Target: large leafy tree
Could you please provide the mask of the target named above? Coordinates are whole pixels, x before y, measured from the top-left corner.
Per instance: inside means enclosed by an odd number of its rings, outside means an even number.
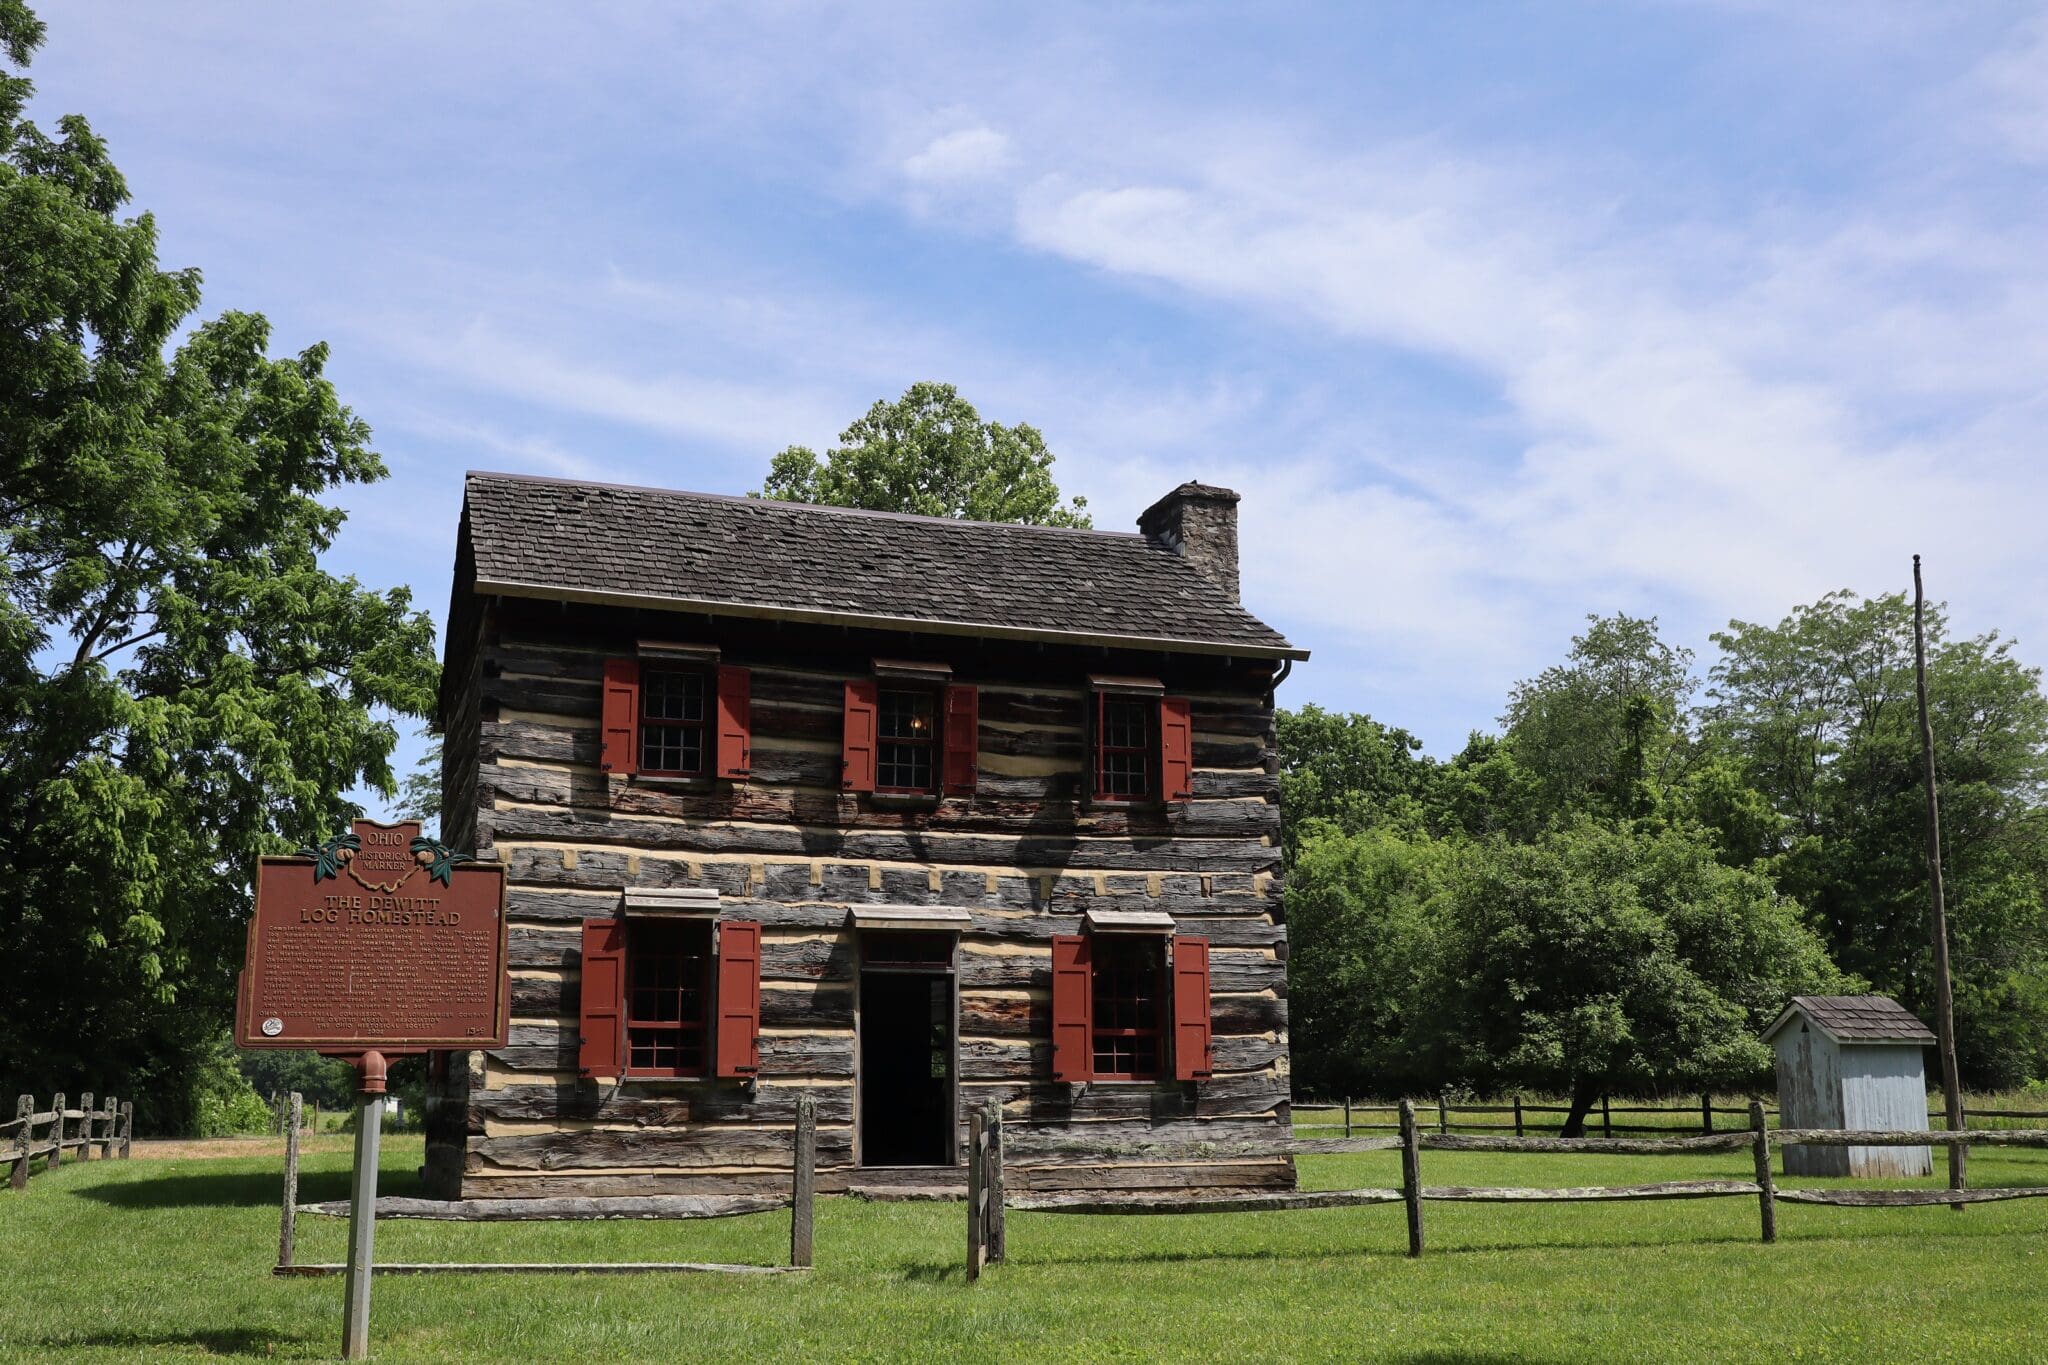
[[[822,457],[804,446],[790,446],[775,456],[761,496],[801,502],[987,521],[1074,527],[1092,526],[1083,497],[1064,502],[1050,471],[1055,458],[1035,427],[988,422],[951,384],[919,382],[894,402],[878,401],[840,435],[839,444]]]
[[[193,1075],[227,1021],[255,857],[332,830],[356,813],[344,794],[358,782],[391,792],[392,713],[424,714],[435,682],[431,625],[402,590],[376,593],[320,565],[344,518],[325,498],[336,486],[383,476],[364,427],[324,378],[325,347],[273,359],[263,317],[233,312],[197,324],[173,346],[200,301],[197,271],[159,269],[151,217],[120,217],[129,193],[103,142],[74,114],[46,134],[23,116],[31,86],[21,74],[43,33],[33,14],[0,2],[0,45],[17,70],[0,73],[0,943],[0,1073],[19,1090],[118,1089],[161,1124],[187,1121]]]
[[[1565,1134],[1579,1134],[1589,1107],[1603,1092],[1752,1082],[1771,1065],[1758,1033],[1791,994],[1839,989],[1844,980],[1798,912],[1760,873],[1726,867],[1697,833],[1671,825],[1657,830],[1581,822],[1522,845],[1494,839],[1466,844],[1453,863],[1440,904],[1431,974],[1423,979],[1408,1054],[1422,1070],[1489,1089],[1514,1084],[1564,1092],[1572,1099]]]
[[[1705,732],[1724,762],[1739,766],[1781,822],[1768,861],[1781,886],[1809,907],[1839,962],[1925,1016],[1933,1001],[1924,850],[1921,755],[1914,690],[1911,606],[1903,593],[1867,599],[1836,592],[1772,625],[1737,622],[1715,637],[1723,655],[1712,671]],[[1949,896],[1960,1061],[1975,1084],[2010,1085],[2048,1073],[2048,815],[2041,798],[2048,773],[2048,707],[2037,670],[2022,665],[1997,635],[1953,640],[1942,607],[1929,608],[1929,694]]]
[[[1642,815],[1655,808],[1663,788],[1681,772],[1686,754],[1684,726],[1686,704],[1694,688],[1691,652],[1662,641],[1656,618],[1588,616],[1588,629],[1573,640],[1568,660],[1514,686],[1502,720],[1517,761],[1536,781],[1548,810],[1558,814],[1580,810],[1614,816]]]

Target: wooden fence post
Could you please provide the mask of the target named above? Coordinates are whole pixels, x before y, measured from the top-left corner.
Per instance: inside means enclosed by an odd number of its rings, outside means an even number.
[[[18,1097],[17,1116],[19,1123],[16,1134],[16,1153],[10,1173],[9,1184],[12,1189],[21,1190],[26,1187],[29,1171],[29,1151],[32,1145],[32,1125],[28,1122],[34,1112],[33,1096],[24,1094]]]
[[[79,1104],[81,1112],[80,1135],[83,1139],[79,1160],[90,1161],[92,1157],[91,1147],[94,1092],[82,1092]]]
[[[120,1157],[128,1160],[132,1155],[132,1131],[133,1109],[132,1101],[124,1100],[121,1105]]]
[[[1001,1101],[992,1099],[988,1104],[987,1134],[988,1152],[988,1166],[985,1176],[987,1211],[985,1247],[988,1262],[997,1264],[1004,1262],[1006,1249],[1005,1203],[1006,1187],[1004,1164]]]
[[[807,1094],[798,1100],[793,1153],[792,1213],[790,1261],[791,1266],[810,1267],[813,1261],[813,1228],[815,1172],[815,1100]]]
[[[1612,1129],[1610,1103],[1609,1096],[1603,1093],[1601,1098],[1602,1112],[1602,1129],[1603,1137],[1612,1137]]]
[[[1437,1102],[1438,1112],[1438,1132],[1443,1133],[1449,1132],[1448,1115],[1448,1108],[1446,1099],[1440,1094]]]
[[[1753,1150],[1756,1181],[1759,1187],[1761,1238],[1764,1243],[1774,1243],[1777,1238],[1774,1183],[1771,1166],[1770,1145],[1764,1112],[1760,1100],[1752,1099],[1749,1106],[1749,1118],[1753,1136]]]
[[[281,1268],[294,1265],[296,1212],[299,1166],[299,1143],[298,1122],[301,1116],[302,1096],[294,1090],[289,1097],[290,1126],[286,1130],[285,1154],[278,1263]]]
[[[966,1280],[971,1283],[979,1279],[985,1250],[984,1201],[985,1150],[985,1113],[978,1105],[969,1111]]]
[[[1419,1135],[1413,1102],[1404,1098],[1399,1107],[1404,1201],[1407,1215],[1410,1257],[1421,1257],[1424,1246],[1420,1173],[1419,1168]]]
[[[1714,1131],[1714,1117],[1710,1093],[1704,1091],[1701,1096],[1702,1130],[1705,1135],[1712,1135]]]
[[[45,1170],[54,1170],[60,1165],[65,1129],[65,1095],[60,1092],[53,1097],[52,1107],[53,1115],[51,1132],[52,1138],[52,1146],[47,1159]]]
[[[1352,1136],[1352,1100],[1348,1095],[1343,1099],[1344,1134],[1347,1139]]]
[[[1522,1105],[1522,1097],[1518,1091],[1513,1097],[1514,1127],[1515,1136],[1519,1138],[1524,1136],[1524,1121]]]
[[[109,1159],[113,1153],[113,1145],[118,1116],[118,1103],[115,1096],[109,1094],[104,1101],[102,1112],[105,1122],[100,1141],[100,1159]]]

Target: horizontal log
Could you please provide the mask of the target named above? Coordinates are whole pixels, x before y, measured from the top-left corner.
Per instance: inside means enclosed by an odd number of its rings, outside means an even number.
[[[701,1273],[748,1275],[808,1274],[809,1267],[775,1266],[680,1262],[410,1263],[377,1261],[371,1267],[376,1275],[476,1274],[592,1274]],[[345,1274],[346,1266],[340,1263],[299,1263],[273,1267],[272,1274],[281,1277],[322,1277]]]
[[[1076,1086],[1050,1081],[1027,1081],[996,1085],[975,1084],[963,1094],[963,1103],[995,1101],[1003,1106],[1006,1125],[1094,1120],[1159,1120],[1271,1114],[1286,1108],[1287,1078],[1272,1070],[1225,1076],[1191,1087],[1166,1081],[1155,1085],[1107,1084]]]
[[[1564,1188],[1422,1187],[1421,1198],[1433,1201],[1506,1203],[1511,1202],[1598,1202],[1706,1198],[1760,1194],[1760,1187],[1753,1181],[1716,1180],[1712,1181],[1678,1181],[1636,1185]]]
[[[1259,872],[1278,866],[1278,846],[1257,839],[1080,837],[1059,835],[1006,837],[936,832],[848,831],[825,827],[709,826],[573,809],[516,807],[493,810],[489,819],[499,842],[533,841],[610,844],[620,853],[645,850],[851,860],[873,862],[1102,870]]]
[[[1070,800],[1050,806],[1043,800],[1007,799],[995,792],[978,792],[974,800],[948,799],[912,810],[880,809],[855,802],[843,807],[835,790],[808,791],[782,785],[706,781],[700,784],[639,779],[613,780],[595,768],[507,766],[486,762],[477,773],[479,793],[520,803],[582,808],[587,811],[681,819],[753,822],[767,826],[821,823],[856,829],[902,829],[991,834],[1090,833],[1100,835],[1235,837],[1277,836],[1279,826],[1278,806],[1261,801],[1196,799],[1173,807],[1109,807],[1085,811]],[[755,752],[773,754],[777,746],[763,739]],[[832,717],[834,735],[840,722]]]
[[[670,1171],[570,1175],[525,1173],[465,1172],[462,1178],[462,1196],[479,1200],[564,1197],[636,1197],[753,1194],[787,1197],[793,1176],[788,1168],[762,1167],[752,1171],[679,1169]],[[819,1167],[815,1188],[818,1194],[845,1193],[850,1175],[858,1173],[848,1159],[835,1167]]]
[[[1559,1138],[1543,1137],[1503,1137],[1425,1132],[1417,1135],[1424,1149],[1477,1152],[1559,1153],[1611,1155],[1660,1155],[1715,1151],[1747,1150],[1752,1144],[1753,1135],[1745,1130],[1731,1133],[1658,1139]]]
[[[849,1125],[853,1120],[852,1086],[844,1084],[822,1086],[764,1082],[752,1089],[714,1080],[653,1084],[628,1080],[622,1083],[581,1080],[474,1091],[469,1098],[469,1112],[482,1118],[509,1121],[568,1119],[657,1129],[699,1124],[734,1123],[769,1126],[793,1123],[799,1100],[813,1098],[820,1123]]]
[[[1026,1165],[1067,1157],[1081,1157],[1103,1162],[1134,1160],[1205,1160],[1210,1158],[1285,1155],[1291,1140],[1286,1125],[1264,1116],[1238,1119],[1181,1120],[1146,1123],[1087,1123],[1071,1125],[1005,1125],[1004,1146],[1006,1160]]]
[[[2048,1129],[1980,1129],[1959,1131],[1782,1129],[1772,1132],[1772,1139],[1777,1145],[1860,1146],[1998,1146],[2033,1147],[2048,1146]]]
[[[793,1148],[791,1130],[708,1126],[677,1130],[581,1130],[470,1139],[467,1157],[469,1169],[482,1169],[485,1163],[504,1169],[544,1171],[587,1168],[788,1165]],[[826,1128],[815,1135],[821,1160],[851,1155],[852,1133],[846,1129]]]
[[[615,892],[622,886],[655,888],[698,886],[716,889],[724,896],[793,905],[940,904],[975,910],[1045,910],[1076,916],[1091,908],[1156,910],[1180,916],[1274,915],[1283,910],[1277,877],[1256,878],[1247,872],[1063,873],[1021,868],[990,874],[984,870],[963,871],[931,866],[880,866],[877,887],[869,863],[817,863],[803,857],[727,860],[633,857],[630,849],[576,848],[574,866],[566,866],[559,848],[512,848],[505,860],[511,887],[553,887]],[[936,869],[941,884],[935,891],[929,882]]]
[[[1191,1214],[1345,1208],[1402,1202],[1402,1192],[1394,1189],[1359,1189],[1355,1190],[1248,1194],[1173,1194],[1114,1198],[1088,1193],[1058,1194],[1030,1194],[1005,1198],[1005,1211],[1117,1215],[1136,1214]]]
[[[381,1196],[375,1202],[376,1219],[465,1221],[691,1220],[740,1216],[789,1208],[789,1199],[765,1195],[725,1195],[586,1198],[472,1199],[445,1200]],[[349,1217],[353,1205],[347,1199],[297,1205],[300,1212],[333,1217]]]
[[[1898,1190],[1810,1189],[1776,1189],[1776,1198],[1782,1202],[1859,1207],[1901,1207],[1951,1205],[1961,1203],[1979,1203],[2048,1196],[2048,1186],[1967,1189],[1963,1190],[1914,1189]]]

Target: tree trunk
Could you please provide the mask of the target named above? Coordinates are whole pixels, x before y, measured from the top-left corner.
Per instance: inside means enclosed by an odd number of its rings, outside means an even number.
[[[1574,1082],[1569,1110],[1560,1136],[1567,1138],[1578,1138],[1585,1136],[1585,1123],[1591,1107],[1600,1098],[1600,1087],[1597,1081],[1580,1077]]]

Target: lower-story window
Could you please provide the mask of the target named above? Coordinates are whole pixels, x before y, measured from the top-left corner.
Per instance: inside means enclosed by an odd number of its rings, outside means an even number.
[[[660,1077],[702,1076],[708,1073],[707,1043],[711,961],[711,924],[707,921],[653,918],[630,923],[628,934],[626,1008],[627,1074]]]
[[[1091,991],[1091,1042],[1094,1074],[1097,1079],[1150,1080],[1161,1075],[1164,1000],[1165,938],[1151,935],[1101,936],[1094,945]]]

